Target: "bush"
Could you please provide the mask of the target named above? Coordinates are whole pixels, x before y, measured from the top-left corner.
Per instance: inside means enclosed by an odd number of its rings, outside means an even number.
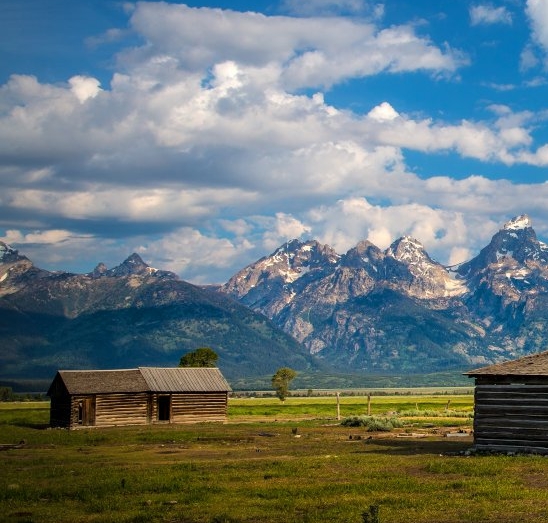
[[[402,417],[444,417],[467,418],[473,418],[474,414],[473,411],[442,410],[423,410],[413,409],[411,410],[401,411],[397,414]]]
[[[353,416],[343,420],[340,425],[351,427],[366,427],[368,431],[372,432],[375,431],[381,431],[388,432],[396,428],[401,428],[403,425],[401,421],[396,417],[365,416]]]

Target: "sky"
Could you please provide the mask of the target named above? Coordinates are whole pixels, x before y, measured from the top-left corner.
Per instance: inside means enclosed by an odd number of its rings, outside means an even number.
[[[405,234],[417,238],[436,261],[448,266],[471,259],[510,218],[527,213],[540,240],[548,241],[548,0],[386,0],[324,0],[149,2],[81,0],[1,0],[0,5],[0,239],[44,269],[86,273],[101,262],[112,268],[136,251],[152,267],[176,272],[183,279],[197,284],[222,283],[245,266],[270,253],[289,239],[318,240],[342,254],[364,239],[383,249]]]

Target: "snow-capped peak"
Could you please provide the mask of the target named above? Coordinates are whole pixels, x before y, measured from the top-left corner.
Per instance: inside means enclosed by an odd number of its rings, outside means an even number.
[[[386,254],[401,261],[416,261],[417,258],[423,258],[427,256],[424,250],[424,246],[417,240],[409,236],[404,236],[397,240],[387,249]]]
[[[531,227],[531,222],[528,216],[526,214],[515,217],[506,223],[503,228],[505,230],[520,230]]]

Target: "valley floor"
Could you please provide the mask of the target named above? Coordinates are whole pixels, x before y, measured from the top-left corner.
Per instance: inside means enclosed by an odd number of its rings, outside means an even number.
[[[291,398],[285,405],[260,399],[231,400],[228,423],[175,426],[72,430],[47,429],[47,404],[0,404],[0,443],[14,445],[0,452],[0,496],[3,522],[191,523],[362,523],[371,506],[378,507],[380,523],[545,522],[548,518],[548,459],[536,456],[490,456],[466,455],[472,444],[471,418],[443,417],[448,399],[421,396],[424,404],[440,415],[407,417],[398,432],[369,432],[363,427],[345,427],[333,414],[333,398],[328,399],[332,414],[319,413],[304,420],[291,411],[303,407],[308,399]],[[402,398],[386,397],[374,407],[389,416],[389,408],[404,412],[416,398],[404,398],[406,405],[397,404]],[[449,399],[455,411],[469,411],[471,398],[467,396]],[[367,398],[354,398],[340,408],[363,410]],[[284,419],[270,408],[286,408]],[[308,407],[320,409],[323,403],[310,401]]]

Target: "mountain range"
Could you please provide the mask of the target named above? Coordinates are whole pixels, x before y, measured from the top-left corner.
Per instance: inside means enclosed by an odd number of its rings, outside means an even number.
[[[220,290],[254,310],[264,314],[283,330],[305,345],[308,351],[337,368],[366,373],[406,373],[429,372],[483,365],[547,349],[548,334],[548,246],[537,239],[528,216],[522,214],[505,224],[474,259],[456,266],[444,266],[431,259],[420,242],[412,237],[399,238],[385,251],[364,240],[343,255],[316,241],[289,241],[271,254],[246,267],[233,276]]]
[[[548,246],[537,239],[529,218],[524,215],[508,221],[474,259],[456,266],[444,266],[432,259],[418,240],[406,236],[397,240],[385,251],[364,240],[343,255],[316,241],[290,240],[268,255],[242,269],[221,286],[196,286],[182,280],[174,273],[149,267],[136,253],[111,270],[101,263],[89,274],[44,271],[8,245],[0,242],[0,383],[9,384],[11,380],[49,379],[60,368],[125,368],[143,365],[177,365],[182,354],[202,346],[212,347],[219,355],[219,365],[229,380],[272,375],[282,365],[310,374],[383,375],[420,374],[466,369],[545,350],[548,333]]]
[[[213,347],[219,356],[219,362],[226,377],[235,379],[243,375],[271,375],[281,366],[287,365],[299,370],[316,370],[318,366],[302,345],[273,325],[264,315],[257,313],[226,296],[182,281],[174,273],[151,268],[135,253],[117,267],[108,270],[102,262],[89,274],[44,271],[34,266],[31,261],[4,243],[0,243],[0,384],[12,385],[23,380],[27,383],[26,390],[43,390],[43,380],[51,380],[58,369],[117,368],[132,368],[138,366],[176,366],[183,354],[202,346]],[[33,385],[32,380],[39,380],[39,384]]]

